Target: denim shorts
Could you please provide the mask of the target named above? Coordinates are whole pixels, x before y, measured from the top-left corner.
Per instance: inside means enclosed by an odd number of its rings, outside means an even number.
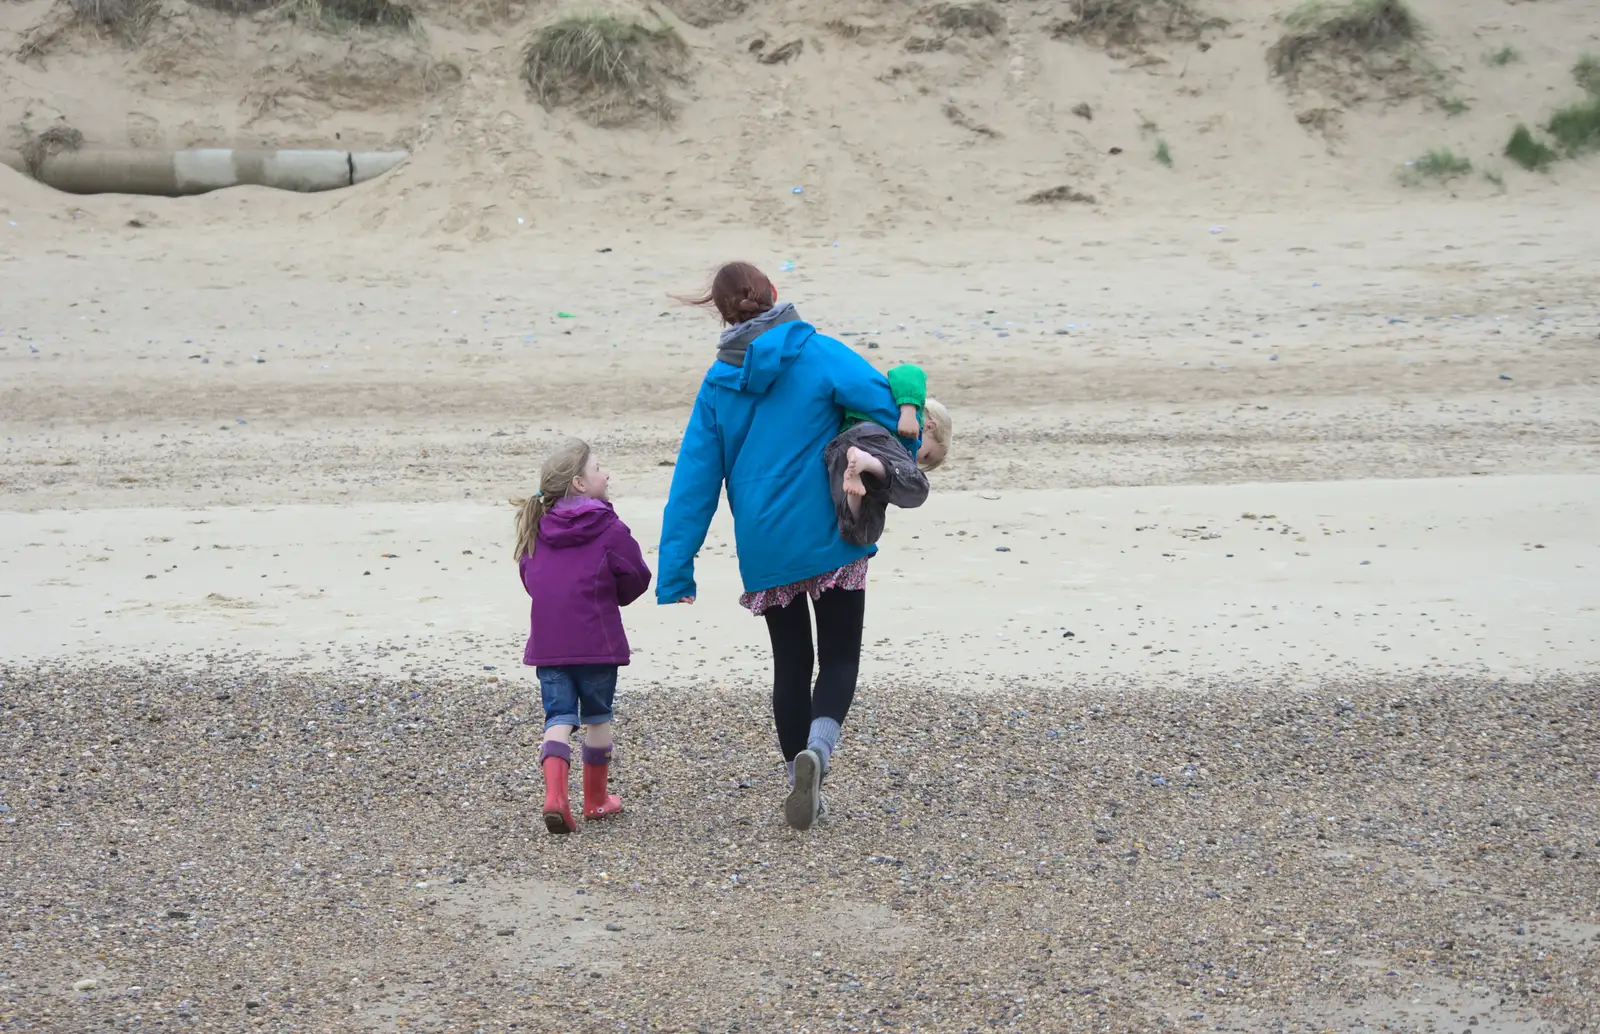
[[[588,725],[603,724],[611,721],[614,696],[618,677],[618,665],[574,665],[557,667],[539,666],[536,671],[541,687],[546,729],[554,725]]]

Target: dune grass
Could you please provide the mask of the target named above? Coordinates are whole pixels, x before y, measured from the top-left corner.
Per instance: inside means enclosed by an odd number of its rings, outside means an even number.
[[[1504,155],[1525,169],[1532,171],[1543,170],[1559,158],[1557,152],[1536,138],[1525,124],[1518,124],[1504,149]]]
[[[386,0],[282,0],[273,6],[283,16],[298,23],[333,32],[357,28],[410,29],[417,23],[411,7]],[[238,14],[247,12],[254,0],[214,0],[214,5],[227,9],[231,4]]]
[[[1557,147],[1553,147],[1536,137],[1526,124],[1518,124],[1505,148],[1505,155],[1526,169],[1537,171],[1545,169],[1563,157],[1574,158],[1600,150],[1600,60],[1591,55],[1583,55],[1572,68],[1573,79],[1587,92],[1584,99],[1557,109],[1542,127]]]
[[[1159,139],[1157,143],[1155,154],[1155,158],[1159,163],[1168,168],[1172,168],[1174,163],[1168,143],[1163,139]]]
[[[1516,49],[1508,44],[1495,51],[1492,51],[1485,55],[1485,63],[1497,67],[1502,67],[1521,61],[1521,53]]]
[[[1006,26],[1005,18],[996,7],[987,2],[969,3],[942,3],[935,6],[932,12],[935,23],[940,27],[951,32],[977,36],[996,36],[1004,33]]]
[[[121,41],[131,43],[141,38],[159,12],[159,0],[70,0],[69,4],[73,19],[80,24],[106,30]]]
[[[1568,157],[1574,157],[1600,150],[1600,93],[1590,95],[1582,101],[1560,108],[1551,117],[1545,127],[1550,136],[1559,144]]]
[[[1600,58],[1585,53],[1575,64],[1572,71],[1573,77],[1580,87],[1590,94],[1600,94]]]
[[[1069,16],[1051,26],[1051,35],[1057,39],[1084,39],[1104,46],[1136,50],[1145,44],[1160,40],[1198,41],[1206,31],[1227,26],[1227,20],[1203,14],[1190,0],[1071,0],[1068,4]]]
[[[142,41],[160,14],[160,0],[65,0],[51,9],[49,16],[23,33],[14,53],[19,63],[26,63],[52,51],[72,31],[82,29],[109,36],[126,46],[134,46]]]
[[[1401,174],[1404,181],[1412,185],[1428,182],[1447,182],[1470,173],[1472,168],[1471,160],[1446,149],[1435,149],[1406,164]]]
[[[646,114],[669,120],[673,109],[665,91],[666,82],[680,77],[687,60],[687,49],[680,36],[669,25],[652,26],[608,16],[568,16],[537,31],[524,49],[523,74],[540,103],[549,108],[570,104],[595,125],[612,126],[627,124]]]
[[[1395,51],[1414,45],[1423,34],[1420,20],[1404,0],[1354,0],[1340,4],[1311,0],[1289,14],[1286,19],[1287,31],[1271,49],[1269,56],[1279,74],[1293,80],[1305,63],[1317,56],[1342,55],[1358,58],[1375,51]]]

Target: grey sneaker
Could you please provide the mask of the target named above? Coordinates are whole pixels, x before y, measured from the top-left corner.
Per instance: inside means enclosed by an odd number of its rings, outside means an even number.
[[[809,830],[815,822],[821,810],[821,786],[824,769],[821,757],[815,750],[805,750],[795,758],[793,784],[784,806],[786,820],[791,827],[799,831]]]

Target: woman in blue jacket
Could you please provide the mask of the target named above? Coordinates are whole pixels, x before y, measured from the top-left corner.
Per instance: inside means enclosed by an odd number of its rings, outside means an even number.
[[[863,630],[867,565],[877,547],[851,545],[841,538],[823,457],[824,446],[839,432],[845,410],[861,413],[894,431],[899,421],[886,378],[859,355],[800,319],[791,303],[777,304],[777,291],[765,275],[748,263],[731,263],[718,270],[708,294],[695,303],[714,305],[725,325],[715,360],[702,383],[682,442],[663,519],[657,597],[662,604],[695,601],[694,562],[725,487],[734,522],[736,546],[744,589],[740,604],[765,618],[774,652],[773,711],[780,747],[789,768],[792,787],[785,804],[786,819],[795,829],[809,829],[823,810],[821,786],[856,689]],[[816,649],[813,643],[808,599],[816,619]]]

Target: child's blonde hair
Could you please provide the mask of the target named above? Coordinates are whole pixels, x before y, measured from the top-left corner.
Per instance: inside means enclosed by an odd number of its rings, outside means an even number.
[[[926,398],[924,405],[924,435],[941,447],[941,453],[919,464],[923,470],[933,470],[942,464],[948,453],[952,439],[953,425],[951,415],[945,406],[934,398]]]
[[[571,492],[573,480],[585,473],[591,454],[591,447],[583,440],[571,439],[550,456],[542,466],[537,494],[528,498],[513,498],[509,501],[516,509],[516,540],[514,560],[533,555],[540,521],[554,506],[557,502]]]

